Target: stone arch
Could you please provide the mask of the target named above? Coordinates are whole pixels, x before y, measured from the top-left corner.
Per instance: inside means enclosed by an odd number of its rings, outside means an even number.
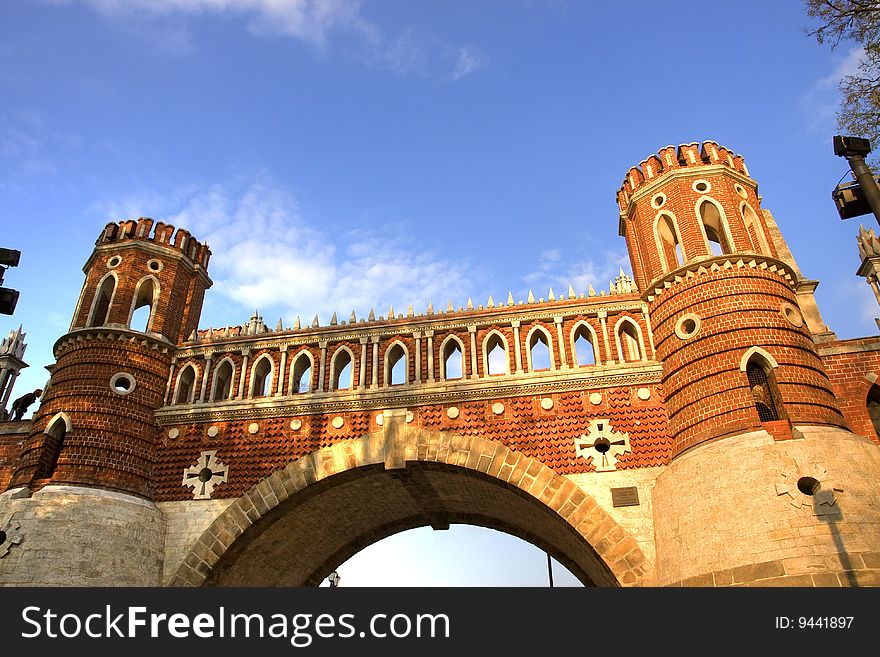
[[[748,364],[754,355],[759,354],[771,368],[778,368],[778,363],[774,357],[768,352],[760,347],[755,346],[750,348],[746,351],[741,359],[740,368],[741,372],[746,372]]]
[[[403,530],[428,525],[443,529],[444,518],[432,516],[373,518],[371,514],[355,514],[366,524],[354,529],[348,521],[328,524],[322,521],[346,489],[358,503],[369,504],[361,493],[381,490],[375,483],[400,491],[401,499],[416,500],[410,491],[426,482],[442,486],[455,476],[454,495],[444,499],[440,506],[461,499],[462,488],[472,485],[472,510],[463,501],[444,522],[466,522],[502,530],[529,541],[553,555],[588,586],[653,586],[654,570],[636,541],[583,489],[537,460],[518,453],[497,442],[476,437],[412,428],[388,416],[382,431],[326,447],[293,461],[264,479],[227,507],[196,541],[166,584],[172,586],[237,585],[318,585],[332,570],[368,545]],[[529,529],[524,525],[537,518],[546,524]],[[489,515],[478,510],[478,504],[489,510]]]
[[[329,391],[344,389],[345,390],[353,390],[355,386],[355,369],[356,363],[354,353],[346,345],[340,345],[334,352],[331,358],[330,375]],[[347,380],[348,385],[341,387],[340,377],[346,365],[350,365],[350,375]],[[347,357],[348,362],[340,367],[339,364],[340,358]]]
[[[461,375],[451,380],[465,379],[466,373],[465,354],[466,354],[464,342],[454,333],[450,333],[441,343],[439,348],[440,372],[440,378],[444,380],[449,380],[447,369],[447,362],[449,355],[447,351],[452,343],[457,344],[460,355]]]
[[[271,396],[273,392],[273,385],[276,367],[274,358],[269,352],[265,352],[255,359],[250,369],[249,385],[248,390],[248,398],[258,398]],[[268,361],[268,372],[264,372],[264,368],[261,363]]]
[[[72,420],[66,412],[60,412],[55,414],[47,424],[42,436],[43,442],[40,449],[37,467],[33,479],[43,479],[50,478],[54,474],[65,439],[73,430]]]
[[[200,379],[200,369],[197,363],[190,362],[181,367],[176,378],[173,398],[172,399],[172,404],[189,404],[194,402],[196,398],[195,396],[197,383]]]
[[[161,287],[158,279],[152,275],[148,275],[139,280],[135,287],[135,291],[128,316],[127,326],[136,330],[132,325],[137,310],[145,306],[149,306],[149,312],[145,327],[143,332],[151,332],[153,328],[153,323],[156,316],[157,304],[161,295]]]
[[[118,287],[118,274],[114,271],[110,271],[101,278],[96,287],[95,292],[85,325],[89,327],[106,325],[115,298]]]
[[[511,370],[510,363],[511,352],[507,339],[503,333],[496,329],[491,329],[485,336],[482,342],[483,376],[486,377],[490,376],[489,359],[489,355],[495,346],[496,342],[502,346],[505,356],[505,371],[497,374],[510,374]],[[518,349],[520,345],[514,345]]]
[[[615,339],[618,358],[620,363],[642,361],[647,360],[647,353],[641,328],[638,322],[631,317],[624,315],[619,318],[616,322],[613,330]],[[631,348],[625,348],[621,334],[625,332],[629,333],[631,338],[634,338],[637,345],[638,354],[639,358],[630,358],[626,355],[631,352]],[[625,327],[631,327],[631,331],[627,331]]]
[[[768,240],[762,224],[757,214],[751,206],[746,201],[740,203],[740,212],[746,232],[750,239],[754,239],[758,242],[753,244],[754,249],[761,254],[772,257],[773,253],[770,248]]]
[[[293,356],[289,370],[289,375],[288,394],[298,394],[302,385],[302,376],[308,371],[307,391],[310,392],[314,389],[312,382],[316,374],[315,362],[310,350],[303,348]],[[308,363],[307,368],[303,368],[304,361]]]
[[[659,254],[662,271],[666,273],[683,265],[688,261],[681,238],[681,235],[675,215],[669,211],[663,210],[656,215],[654,220],[653,229],[655,240],[655,245]]]
[[[570,334],[570,346],[572,357],[572,361],[578,366],[583,366],[588,364],[579,363],[577,359],[577,348],[576,343],[580,335],[585,331],[588,335],[588,340],[592,346],[595,365],[601,366],[601,353],[599,338],[593,326],[587,320],[578,320],[572,327]]]
[[[236,368],[234,360],[230,357],[226,356],[218,364],[214,370],[210,397],[211,401],[225,401],[231,399],[234,395],[234,383],[236,372]],[[221,377],[227,370],[229,373],[228,378]],[[228,369],[224,368],[228,365]]]
[[[553,340],[549,331],[543,325],[537,324],[527,332],[525,345],[526,351],[527,369],[529,372],[534,371],[534,366],[532,360],[532,351],[539,339],[538,334],[543,335],[545,345],[549,353],[549,370],[556,371],[555,356],[553,346]]]
[[[737,250],[723,206],[715,199],[709,196],[701,196],[695,204],[694,208],[696,216],[708,255],[713,256],[709,236],[707,232],[707,226],[715,231],[719,245],[724,255],[736,253]],[[703,209],[707,204],[717,212],[717,217],[709,217]]]
[[[402,358],[403,361],[404,380],[401,384],[410,384],[409,375],[410,357],[408,348],[404,342],[400,339],[396,339],[386,346],[383,356],[383,373],[384,371],[383,386],[392,386],[392,374],[393,369]],[[395,351],[403,354],[394,359]]]

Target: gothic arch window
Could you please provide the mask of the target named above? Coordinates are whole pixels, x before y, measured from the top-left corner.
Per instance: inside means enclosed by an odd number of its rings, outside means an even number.
[[[654,225],[655,237],[663,271],[667,272],[676,269],[684,264],[685,258],[676,219],[670,213],[662,212],[657,215]]]
[[[187,364],[178,374],[173,404],[188,404],[193,403],[195,392],[195,384],[197,377],[196,367],[192,364]]]
[[[250,392],[249,396],[253,398],[270,396],[271,392],[274,369],[274,362],[268,354],[264,354],[257,359],[252,367],[251,374]]]
[[[225,358],[220,364],[215,371],[213,379],[211,398],[214,401],[226,401],[232,397],[232,386],[235,373],[235,367],[231,359]]]
[[[151,330],[154,315],[154,311],[160,290],[159,282],[154,276],[148,276],[141,280],[137,285],[129,317],[128,327],[133,330],[147,332]]]
[[[506,338],[498,330],[492,330],[486,337],[483,342],[483,361],[485,365],[485,373],[488,375],[495,375],[508,374],[509,370],[508,347]]]
[[[98,285],[86,325],[90,327],[97,326],[101,326],[107,323],[110,308],[115,294],[117,283],[117,276],[115,272],[108,272],[101,280]]]
[[[408,352],[405,345],[399,341],[395,341],[385,350],[384,365],[384,377],[385,385],[399,385],[408,383]]]
[[[716,201],[704,196],[697,204],[697,215],[705,237],[709,254],[715,256],[733,253],[733,241],[721,206]]]
[[[290,384],[289,388],[290,394],[308,393],[312,390],[311,380],[313,369],[313,363],[311,355],[308,351],[301,351],[293,360],[290,372]]]
[[[69,416],[62,412],[55,415],[50,421],[43,435],[43,442],[34,476],[35,479],[44,479],[52,477],[56,469],[65,438],[72,431],[72,424]]]
[[[876,434],[880,438],[880,386],[875,384],[870,387],[867,399],[867,409]]]
[[[350,389],[354,387],[354,360],[351,351],[346,347],[342,346],[336,351],[331,362],[331,390],[337,390]]]
[[[640,361],[645,359],[645,353],[641,330],[639,326],[630,317],[623,317],[617,322],[615,332],[618,354],[620,362],[633,362]]]
[[[751,354],[745,364],[745,370],[750,391],[761,422],[778,421],[782,416],[781,412],[782,407],[773,369],[776,365],[775,360],[772,361],[763,355],[763,349]]]
[[[555,365],[552,359],[552,340],[548,331],[539,325],[532,328],[529,332],[526,338],[528,347],[527,352],[527,363],[529,371],[535,371],[555,369]]]
[[[594,330],[587,322],[582,320],[575,325],[572,331],[572,352],[576,366],[598,365],[600,364],[598,347],[599,343]]]
[[[764,232],[763,227],[755,212],[748,203],[742,202],[740,208],[741,213],[743,220],[744,226],[751,242],[754,251],[768,256],[772,254]]]
[[[464,377],[464,346],[460,340],[455,335],[449,335],[441,344],[440,348],[441,360],[441,378],[445,380],[460,379]]]

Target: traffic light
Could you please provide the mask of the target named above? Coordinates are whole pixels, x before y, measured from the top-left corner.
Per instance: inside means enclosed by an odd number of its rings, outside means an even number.
[[[0,314],[5,314],[9,315],[13,314],[16,306],[19,295],[19,291],[11,288],[0,287]],[[17,267],[19,263],[21,252],[13,249],[0,248],[0,285],[3,281],[3,276],[7,267]]]

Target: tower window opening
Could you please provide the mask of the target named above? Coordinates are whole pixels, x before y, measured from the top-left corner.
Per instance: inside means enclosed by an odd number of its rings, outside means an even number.
[[[34,475],[36,479],[42,479],[49,478],[53,476],[57,467],[60,455],[67,432],[67,425],[64,419],[60,414],[44,433],[43,438],[43,443],[36,471]]]
[[[218,368],[214,376],[212,400],[217,401],[224,401],[230,399],[231,395],[233,374],[234,374],[232,364],[228,361],[224,361]]]
[[[388,380],[388,385],[399,385],[407,383],[407,360],[404,348],[399,344],[395,344],[390,347],[386,353],[386,357]]]
[[[293,367],[293,374],[290,393],[296,394],[303,393],[307,393],[311,391],[311,362],[306,354],[301,354],[295,361]]]
[[[576,362],[578,366],[596,365],[595,350],[590,332],[585,326],[581,325],[578,329],[575,335],[574,350]]]
[[[96,298],[94,302],[91,316],[87,324],[89,326],[101,326],[106,324],[109,312],[112,297],[115,290],[116,280],[113,275],[108,275],[100,285],[96,293]]]
[[[183,370],[179,376],[174,399],[174,403],[181,404],[187,404],[192,403],[194,395],[196,374],[195,370],[191,365],[187,365]]]
[[[772,377],[759,363],[752,361],[747,366],[746,371],[750,389],[761,422],[775,421],[780,419],[778,408],[775,398],[775,394]]]
[[[251,389],[251,397],[264,397],[270,393],[272,368],[270,358],[264,355],[259,361],[253,369]]]
[[[726,226],[717,206],[706,200],[701,203],[699,209],[699,213],[708,243],[709,253],[714,256],[729,254],[733,252],[726,230]]]
[[[352,359],[350,353],[345,349],[340,349],[334,359],[334,371],[333,380],[331,381],[332,389],[337,390],[350,389],[353,385],[353,374]]]
[[[462,348],[456,339],[450,339],[444,347],[443,358],[443,378],[447,380],[462,378],[464,369],[464,357]]]
[[[658,218],[656,226],[657,235],[665,272],[676,269],[684,264],[683,250],[680,241],[674,220],[668,214],[663,214]]]
[[[136,331],[145,332],[150,331],[153,312],[152,313],[155,296],[156,287],[152,278],[146,278],[138,286],[135,297],[129,322],[129,328]]]
[[[507,352],[501,336],[497,334],[493,334],[488,340],[486,344],[487,367],[486,367],[488,375],[499,375],[508,373],[508,361]]]
[[[874,384],[869,391],[867,402],[867,409],[876,434],[880,437],[880,386]]]

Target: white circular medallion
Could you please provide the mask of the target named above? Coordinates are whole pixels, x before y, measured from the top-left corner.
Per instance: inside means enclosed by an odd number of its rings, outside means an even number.
[[[337,429],[341,428],[344,424],[344,418],[341,416],[337,416],[335,417],[334,417],[331,423],[333,427]]]
[[[376,424],[379,426],[383,426],[384,422],[384,415],[382,414],[378,414],[375,419]]]
[[[459,409],[458,408],[453,406],[448,408],[446,413],[449,418],[451,419],[455,419],[459,417],[460,413]]]
[[[642,387],[637,390],[637,395],[639,399],[644,401],[649,399],[651,395],[650,389]]]
[[[290,428],[295,431],[298,431],[302,426],[302,421],[298,419],[293,419],[290,424]]]
[[[501,402],[497,402],[492,405],[492,411],[494,414],[499,415],[503,413],[504,411],[504,406]]]
[[[248,427],[248,432],[251,434],[256,434],[259,430],[259,424],[256,422],[252,422]]]
[[[589,399],[590,403],[594,405],[598,405],[602,403],[602,396],[599,392],[595,392],[589,395]]]
[[[543,398],[540,403],[543,410],[549,410],[553,408],[554,403],[552,398]]]
[[[406,418],[406,423],[410,423],[412,422],[414,417],[412,412],[411,411],[407,411]]]
[[[176,439],[179,435],[179,430],[176,428],[172,428],[168,433],[168,437],[171,439]]]
[[[218,435],[219,431],[218,427],[214,426],[210,426],[207,431],[207,435],[210,437],[214,437]]]

